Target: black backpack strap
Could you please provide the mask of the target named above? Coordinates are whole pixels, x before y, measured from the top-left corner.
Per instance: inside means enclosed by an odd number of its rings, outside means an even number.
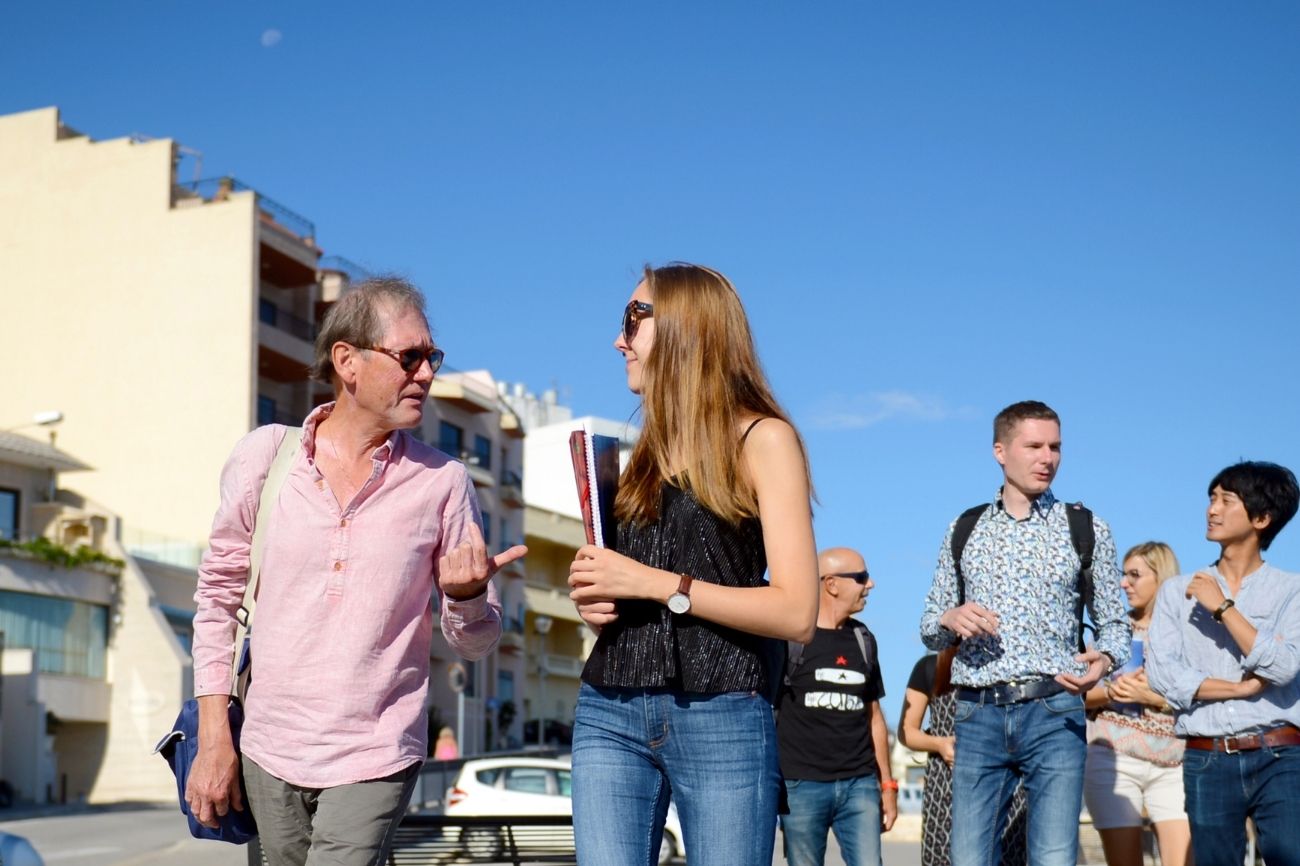
[[[961,562],[962,553],[981,515],[988,509],[989,505],[986,503],[966,509],[955,521],[951,542],[951,550],[956,579],[957,591],[957,607],[965,603],[964,577]]]
[[[1078,644],[1080,653],[1086,650],[1084,635],[1084,607],[1091,608],[1094,594],[1093,559],[1095,544],[1095,531],[1092,512],[1080,502],[1066,505],[1066,512],[1072,544],[1080,560],[1080,564],[1076,611],[1076,618],[1079,623],[1079,633]]]
[[[792,677],[802,661],[805,645],[801,643],[791,641],[787,643],[786,660],[784,680],[784,685],[788,688],[791,683]]]

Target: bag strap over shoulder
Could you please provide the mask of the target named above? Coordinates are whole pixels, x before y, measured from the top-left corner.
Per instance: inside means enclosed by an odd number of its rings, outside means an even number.
[[[1080,560],[1079,580],[1076,608],[1076,618],[1079,623],[1078,647],[1080,652],[1086,651],[1084,632],[1084,615],[1085,607],[1091,607],[1094,593],[1093,558],[1095,543],[1095,531],[1092,512],[1080,502],[1067,505],[1066,512],[1072,544]]]
[[[237,626],[235,635],[231,693],[242,701],[246,692],[251,671],[244,645],[251,633],[265,542],[266,531],[272,509],[287,476],[302,447],[300,427],[288,427],[280,444],[263,483],[251,541],[248,577],[242,604],[236,616]]]
[[[806,645],[792,641],[787,644],[787,660],[784,681],[785,686],[789,687],[794,674],[802,662]],[[866,644],[865,634],[868,627],[860,621],[853,619],[851,627],[862,657],[865,664],[870,665],[871,661]]]
[[[963,551],[981,515],[990,507],[985,503],[967,509],[955,521],[953,533],[951,540],[951,550],[956,579],[957,597],[958,608],[965,603],[965,596],[964,575],[962,570],[961,559]]]

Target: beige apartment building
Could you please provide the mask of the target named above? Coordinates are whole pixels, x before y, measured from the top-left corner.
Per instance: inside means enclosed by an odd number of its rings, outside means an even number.
[[[524,430],[517,415],[501,398],[498,385],[487,371],[447,372],[444,367],[432,385],[419,437],[464,463],[473,482],[481,510],[484,536],[491,554],[524,542],[523,449]],[[468,675],[462,707],[448,680],[449,669],[458,662],[439,633],[435,633],[430,701],[445,723],[454,727],[458,714],[463,714],[463,728],[458,730],[463,754],[477,753],[521,742],[524,718],[521,714],[526,665],[524,584],[534,560],[531,550],[527,559],[508,564],[495,578],[503,609],[503,633],[496,653],[478,662],[462,662]]]
[[[166,602],[177,593],[176,577],[168,568],[132,558],[117,541],[118,517],[103,507],[57,485],[60,472],[88,473],[89,467],[52,445],[13,433],[0,433],[0,630],[4,636],[0,704],[0,775],[14,800],[30,802],[100,802],[130,799],[165,799],[174,796],[174,784],[162,761],[150,753],[155,743],[170,726],[191,688],[187,616],[176,617]],[[194,573],[176,570],[192,595]]]
[[[70,598],[106,610],[104,675],[89,677],[77,706],[55,699],[50,672],[21,673],[49,652],[24,663],[21,649],[4,650],[6,688],[25,688],[52,716],[43,762],[29,771],[23,798],[167,799],[174,795],[164,763],[149,753],[191,691],[189,644],[196,571],[216,506],[220,471],[235,441],[258,424],[297,423],[330,394],[305,376],[323,312],[365,271],[342,258],[322,256],[312,221],[231,177],[186,182],[179,173],[183,148],[171,140],[93,140],[63,123],[55,107],[0,117],[0,259],[5,269],[0,359],[11,372],[0,414],[0,431],[24,425],[37,413],[59,412],[58,454],[76,454],[76,495],[59,493],[60,508],[82,508],[95,545],[124,564],[112,587],[92,574],[70,589],[66,581],[41,584],[42,573],[4,581],[28,566],[5,556],[0,589]],[[487,533],[495,548],[523,539],[522,426],[485,373],[439,375],[421,436],[467,463],[483,505]],[[507,633],[496,656],[471,665],[463,706],[449,685],[448,669],[457,659],[437,636],[430,701],[445,724],[454,724],[462,707],[467,752],[522,737],[524,567],[516,564],[498,579],[507,608]],[[34,495],[23,495],[22,536],[59,533]],[[36,734],[13,739],[0,727],[0,753],[11,754]]]
[[[94,467],[77,478],[82,493],[121,514],[126,546],[193,566],[210,530],[220,470],[234,442],[260,422],[300,422],[322,391],[305,377],[320,311],[346,283],[346,268],[323,269],[313,222],[232,178],[187,182],[178,177],[179,145],[171,140],[93,140],[64,124],[56,108],[0,116],[0,256],[5,270],[3,363],[9,371],[0,430],[46,409],[64,412],[59,443]]]

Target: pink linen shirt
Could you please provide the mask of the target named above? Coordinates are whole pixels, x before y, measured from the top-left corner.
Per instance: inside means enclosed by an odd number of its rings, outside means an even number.
[[[495,585],[476,598],[460,602],[443,598],[437,584],[437,558],[467,539],[470,524],[480,520],[476,497],[464,466],[405,432],[396,430],[372,455],[372,474],[351,502],[341,508],[315,463],[315,429],[334,407],[326,403],[306,418],[302,449],[287,476],[269,519],[252,637],[252,678],[247,697],[241,751],[273,776],[302,787],[321,788],[385,777],[427,757],[425,709],[435,608],[441,606],[441,629],[452,649],[469,660],[483,657],[495,647],[501,631],[501,608]],[[221,474],[221,503],[214,520],[209,549],[199,569],[193,648],[195,696],[229,692],[235,619],[246,584],[252,532],[264,480],[287,428],[274,424],[253,430],[236,445]]]

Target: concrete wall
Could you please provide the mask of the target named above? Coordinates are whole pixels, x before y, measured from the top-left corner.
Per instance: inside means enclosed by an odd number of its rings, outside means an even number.
[[[46,733],[46,707],[40,702],[34,652],[29,649],[8,649],[3,652],[0,706],[0,776],[13,787],[16,798],[22,801],[43,803],[53,788],[55,777],[55,761],[52,739]]]
[[[0,428],[26,423],[35,412],[58,409],[67,417],[58,429],[58,445],[96,468],[77,476],[77,488],[122,515],[130,526],[198,543],[205,541],[217,499],[217,477],[231,447],[253,424],[256,350],[256,219],[253,193],[238,193],[223,202],[172,208],[172,142],[164,140],[135,144],[125,139],[95,142],[83,137],[59,137],[59,113],[51,108],[0,117],[0,261],[4,261],[4,340],[0,342],[0,365],[24,374],[7,379]]]
[[[192,665],[157,606],[157,598],[149,581],[137,562],[120,549],[108,553],[127,561],[120,579],[119,615],[108,657],[108,679],[112,686],[108,731],[103,761],[89,784],[88,798],[90,802],[143,801],[171,801],[176,795],[173,778],[163,759],[151,753],[158,740],[170,729],[182,703],[192,695]]]

